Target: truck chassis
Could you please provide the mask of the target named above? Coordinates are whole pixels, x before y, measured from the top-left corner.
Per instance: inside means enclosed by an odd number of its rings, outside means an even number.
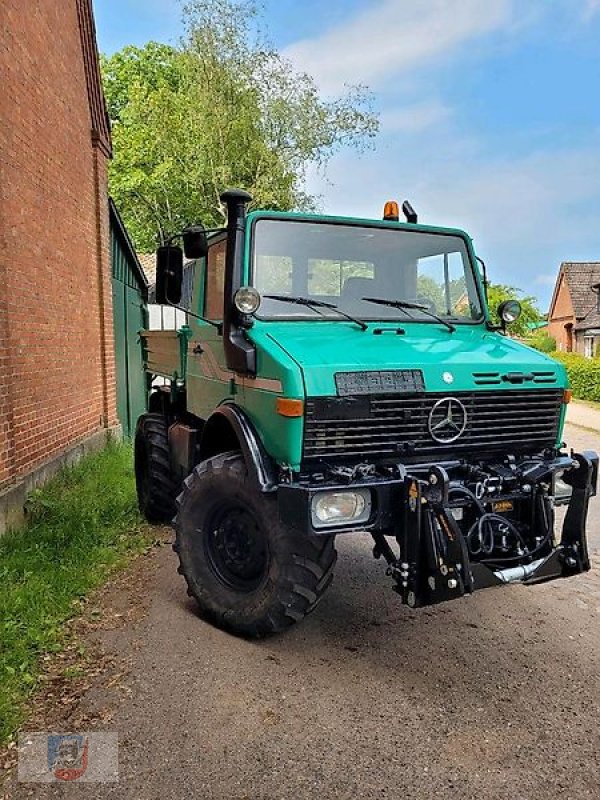
[[[205,618],[239,635],[262,636],[282,631],[314,610],[333,578],[336,537],[355,532],[368,532],[402,602],[413,609],[461,597],[477,590],[514,583],[533,584],[590,570],[585,530],[590,497],[597,491],[598,456],[592,452],[566,454],[559,443],[569,394],[563,367],[514,343],[505,344],[506,325],[518,318],[518,302],[507,300],[498,307],[501,327],[490,322],[485,303],[485,275],[477,272],[473,247],[464,232],[418,225],[413,211],[404,223],[386,213],[383,223],[258,212],[247,215],[248,193],[230,189],[221,198],[228,211],[226,228],[217,230],[209,243],[202,225],[181,232],[187,255],[201,264],[194,282],[193,321],[178,331],[142,331],[149,395],[148,412],[139,419],[135,444],[136,478],[140,508],[150,521],[174,521],[179,570]],[[170,241],[157,251],[157,302],[178,306],[182,292],[183,252]],[[254,257],[263,247],[266,266],[284,257],[284,278],[297,263],[294,292],[272,294],[268,284],[260,294]],[[339,269],[338,304],[332,302],[330,283],[306,296],[311,258]],[[418,264],[437,263],[439,299],[419,300]],[[321,317],[324,327],[307,329],[290,311],[257,316],[262,299]],[[559,542],[555,537],[555,505],[568,505]],[[461,295],[452,300],[451,259],[459,266]],[[342,281],[341,262],[350,257],[358,272]],[[388,236],[401,237],[391,259]],[[155,388],[156,376],[167,379],[168,387]],[[396,309],[391,317],[382,316],[381,306]]]

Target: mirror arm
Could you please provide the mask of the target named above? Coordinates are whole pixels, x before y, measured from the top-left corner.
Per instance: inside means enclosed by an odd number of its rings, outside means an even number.
[[[169,303],[168,307],[177,309],[192,317],[208,324],[216,328],[221,335],[222,332],[223,323],[210,320],[194,313],[190,311],[184,307],[175,304]]]
[[[478,261],[482,268],[483,278],[483,285],[486,303],[489,303],[488,292],[488,283],[487,270],[486,265],[483,259],[478,256],[475,256],[476,260]]]
[[[490,331],[497,332],[499,331],[505,333],[506,329],[504,325],[497,325],[488,320],[486,322],[486,328]]]
[[[164,246],[169,246],[177,239],[181,238],[186,229],[174,234],[167,239]],[[218,228],[208,229],[203,230],[205,234],[212,234],[224,233],[228,230],[223,227]]]

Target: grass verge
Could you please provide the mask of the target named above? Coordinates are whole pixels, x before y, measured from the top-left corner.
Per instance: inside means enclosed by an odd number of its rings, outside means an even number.
[[[79,613],[82,599],[114,570],[128,563],[132,556],[144,550],[150,540],[150,533],[137,512],[131,447],[124,444],[112,444],[101,452],[88,456],[75,466],[63,470],[53,480],[31,495],[29,520],[26,528],[0,536],[0,743],[5,742],[24,719],[26,699],[37,688],[43,656],[62,650],[66,639],[65,622]]]

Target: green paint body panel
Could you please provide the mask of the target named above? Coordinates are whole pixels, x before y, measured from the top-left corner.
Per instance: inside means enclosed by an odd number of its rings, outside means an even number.
[[[184,381],[187,374],[188,350],[188,346],[193,334],[192,330],[189,326],[185,325],[177,332],[180,344],[180,363],[178,372],[176,377],[181,377]]]
[[[249,335],[254,340],[259,330],[268,329],[268,338],[290,355],[301,370],[307,396],[336,395],[335,372],[401,369],[422,369],[427,392],[486,390],[474,381],[473,372],[552,370],[555,375],[564,375],[562,365],[534,350],[497,333],[489,331],[482,325],[458,325],[453,334],[437,323],[402,323],[405,335],[396,335],[397,323],[383,322],[369,325],[369,330],[363,332],[356,325],[342,321],[257,322]],[[444,381],[443,375],[450,371],[454,379],[451,385]],[[390,333],[374,335],[373,328],[389,329]],[[501,384],[494,389],[515,389],[512,384]]]
[[[393,330],[399,326],[388,321],[369,325],[369,330],[363,332],[356,325],[342,321],[296,321],[274,322],[257,321],[249,335],[263,358],[259,363],[259,375],[281,378],[284,396],[295,398],[336,395],[335,372],[400,369],[419,369],[423,371],[426,391],[452,393],[487,390],[474,382],[474,372],[552,371],[557,379],[553,386],[566,388],[568,384],[565,369],[561,364],[535,350],[479,325],[458,325],[454,334],[435,323],[403,323],[404,335],[389,334],[373,335],[373,327],[383,327]],[[246,389],[242,404],[248,411],[267,449],[278,461],[299,469],[301,457],[302,435],[302,421],[286,419],[274,414],[275,395],[266,398],[267,393]],[[503,383],[491,387],[495,392],[515,390],[513,384]],[[452,384],[447,383],[442,375],[449,372],[454,376]],[[268,363],[270,368],[263,372],[262,365]],[[540,386],[530,386],[532,392]],[[564,422],[564,409],[560,432]]]
[[[296,471],[301,467],[303,424],[302,418],[285,418],[276,413],[276,401],[279,396],[301,399],[336,395],[335,373],[398,369],[420,369],[423,373],[426,391],[454,393],[493,390],[494,392],[514,390],[515,386],[507,381],[488,387],[476,384],[473,372],[530,372],[540,370],[551,372],[556,378],[552,388],[567,388],[568,384],[565,367],[549,357],[488,328],[485,321],[457,325],[453,334],[436,322],[412,322],[399,316],[398,322],[388,319],[370,323],[366,332],[346,320],[255,320],[247,335],[257,350],[257,377],[281,381],[282,391],[278,393],[251,386],[239,379],[233,388],[225,382],[210,382],[210,408],[232,398],[246,412],[255,426],[268,453],[280,464],[288,465]],[[248,214],[246,225],[247,234],[251,234],[253,224],[261,218],[318,221],[409,230],[458,236],[463,239],[472,262],[476,264],[472,241],[463,230],[376,220],[259,211]],[[202,409],[204,417],[209,409],[201,397],[209,382],[188,365],[188,407]],[[220,336],[203,323],[193,322],[193,333],[210,338],[211,347],[222,347]],[[245,282],[251,285],[251,235],[246,235],[243,271]],[[476,282],[483,302],[484,293],[481,273],[475,268]],[[563,406],[558,443],[562,435],[565,406]],[[380,336],[373,333],[375,327],[389,330]],[[542,386],[530,385],[520,389],[539,390]],[[444,373],[452,373],[452,382],[444,379]],[[394,333],[400,327],[406,332],[402,335]],[[197,303],[201,291],[197,288],[195,294]]]
[[[243,401],[237,400],[245,409],[260,435],[266,449],[278,463],[290,465],[295,469],[299,468],[302,452],[303,422],[301,418],[290,418],[279,415],[276,411],[276,401],[279,396],[296,399],[304,399],[305,395],[303,374],[296,360],[278,343],[277,332],[271,329],[270,323],[257,324],[249,331],[249,338],[255,343],[257,350],[257,374],[259,378],[279,379],[282,384],[282,393],[277,393],[245,387]]]

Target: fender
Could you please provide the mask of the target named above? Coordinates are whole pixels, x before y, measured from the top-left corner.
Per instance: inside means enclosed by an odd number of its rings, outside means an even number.
[[[200,447],[201,459],[209,458],[228,449],[233,445],[232,434],[236,439],[245,461],[249,474],[261,492],[272,492],[276,490],[278,482],[275,463],[266,451],[252,423],[243,410],[233,403],[225,403],[216,408],[203,427]]]

